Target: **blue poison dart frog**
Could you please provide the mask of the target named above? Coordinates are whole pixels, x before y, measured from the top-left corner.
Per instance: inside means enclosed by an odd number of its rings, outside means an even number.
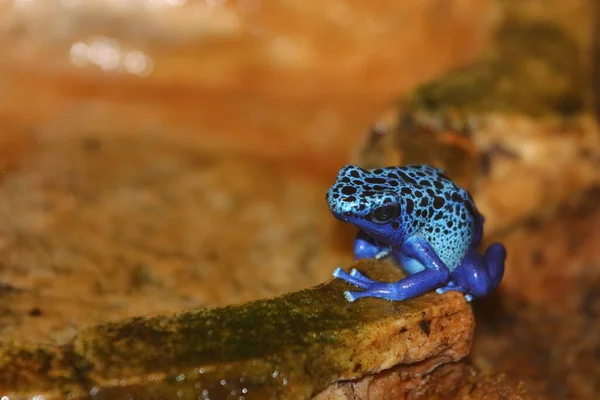
[[[354,269],[347,273],[338,267],[332,275],[358,287],[363,291],[343,292],[347,300],[351,302],[363,297],[376,297],[394,301],[410,299],[434,289],[440,294],[450,290],[463,292],[467,301],[489,294],[498,286],[503,276],[506,253],[505,247],[499,243],[491,244],[483,256],[477,249],[482,237],[484,218],[479,213],[469,193],[456,185],[439,169],[425,165],[412,165],[365,170],[354,165],[347,165],[340,170],[335,183],[327,193],[327,202],[334,216],[341,221],[348,222],[359,228],[354,247],[355,258],[380,258],[391,256],[401,265],[408,277],[393,283],[374,281]]]

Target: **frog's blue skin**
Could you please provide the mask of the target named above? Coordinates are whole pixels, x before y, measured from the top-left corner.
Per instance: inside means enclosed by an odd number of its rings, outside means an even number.
[[[413,165],[366,170],[353,165],[347,165],[340,170],[336,181],[327,194],[327,202],[334,216],[359,228],[354,250],[356,259],[365,258],[380,258],[390,255],[398,261],[408,276],[400,281],[390,283],[371,280],[354,269],[347,273],[339,267],[332,274],[364,290],[359,292],[344,292],[346,299],[351,302],[363,297],[376,297],[396,301],[410,299],[434,289],[440,294],[451,290],[463,292],[467,301],[489,294],[498,286],[503,276],[506,251],[502,244],[494,243],[487,248],[484,256],[477,249],[482,237],[484,219],[477,210],[469,193],[456,185],[441,170],[425,165]]]

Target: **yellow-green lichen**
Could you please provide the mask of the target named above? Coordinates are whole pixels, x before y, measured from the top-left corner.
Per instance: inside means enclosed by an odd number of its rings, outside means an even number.
[[[508,20],[497,33],[495,42],[484,57],[477,62],[467,67],[442,76],[419,87],[409,100],[410,108],[413,112],[420,110],[431,113],[448,109],[463,115],[488,112],[519,113],[535,117],[551,114],[572,114],[583,110],[586,97],[586,77],[579,48],[576,42],[558,25],[545,21],[528,21]]]
[[[191,310],[172,316],[157,316],[104,324],[84,330],[67,347],[50,349],[13,346],[0,362],[0,378],[9,392],[58,389],[62,394],[70,392],[72,398],[86,398],[91,393],[99,399],[197,398],[208,394],[210,398],[255,399],[295,399],[308,398],[336,380],[359,376],[366,371],[376,372],[381,365],[380,353],[388,351],[392,340],[399,350],[404,346],[400,335],[413,334],[425,343],[430,341],[446,348],[454,339],[444,332],[436,339],[421,332],[420,322],[464,312],[471,322],[470,310],[460,295],[450,301],[434,294],[403,302],[391,302],[375,299],[367,299],[349,304],[341,294],[348,284],[336,280],[316,287],[275,298],[210,310]],[[399,270],[390,264],[365,261],[362,265],[368,274],[378,279],[396,280],[401,277]],[[392,356],[410,360],[412,348],[407,347]],[[473,326],[470,322],[456,330],[470,332]],[[29,376],[28,380],[14,375],[15,371]],[[464,356],[467,344],[457,354]],[[424,357],[434,356],[426,351]],[[26,364],[32,357],[35,362]],[[398,323],[403,328],[399,334]]]

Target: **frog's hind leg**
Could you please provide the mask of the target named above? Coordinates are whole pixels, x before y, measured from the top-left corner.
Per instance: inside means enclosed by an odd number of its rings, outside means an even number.
[[[484,257],[489,279],[489,283],[492,290],[498,287],[503,277],[504,273],[504,266],[507,254],[505,247],[499,243],[492,243],[487,249]]]
[[[462,262],[451,274],[450,279],[455,285],[454,287],[442,288],[438,293],[450,290],[456,290],[461,291],[474,297],[481,297],[490,293],[498,287],[503,276],[504,272],[504,264],[506,257],[506,251],[503,244],[495,243],[489,246],[483,257],[475,248],[470,248]]]

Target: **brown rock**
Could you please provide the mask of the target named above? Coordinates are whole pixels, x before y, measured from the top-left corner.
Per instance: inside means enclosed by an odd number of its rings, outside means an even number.
[[[531,398],[524,389],[523,384],[512,381],[502,374],[488,375],[478,373],[472,366],[465,362],[453,363],[448,363],[438,366],[435,359],[409,366],[398,366],[375,375],[365,377],[358,380],[339,383],[331,386],[313,399],[318,400],[340,400],[375,399],[379,400],[422,399],[430,399],[497,400],[504,399],[525,400]]]
[[[25,398],[37,394],[49,399],[68,392],[71,398],[88,397],[90,392],[98,399],[195,398],[199,397],[261,399],[269,398],[288,399],[308,398],[336,381],[354,379],[402,364],[427,363],[427,371],[442,363],[459,360],[469,353],[474,322],[470,307],[459,292],[438,295],[432,292],[413,300],[394,302],[370,298],[350,304],[341,294],[349,286],[341,281],[335,280],[324,285],[272,299],[219,309],[187,311],[171,317],[161,316],[134,319],[100,325],[83,331],[71,342],[60,348],[26,346],[4,343],[0,353],[0,392],[12,398]],[[399,269],[390,264],[366,261],[355,266],[377,280],[394,281],[402,277]]]
[[[339,262],[350,261],[350,256],[322,244],[332,242],[331,225],[333,221],[324,200],[327,184],[254,157],[216,154],[206,150],[196,141],[159,135],[111,135],[83,134],[64,137],[32,133],[0,140],[0,155],[7,154],[5,174],[0,174],[0,282],[16,289],[1,293],[0,334],[4,340],[50,341],[61,344],[67,341],[81,328],[105,321],[141,315],[179,312],[184,309],[223,306],[299,290],[330,279],[332,270]],[[33,318],[28,315],[36,306],[43,312],[41,317]],[[343,249],[352,248],[350,236]]]

